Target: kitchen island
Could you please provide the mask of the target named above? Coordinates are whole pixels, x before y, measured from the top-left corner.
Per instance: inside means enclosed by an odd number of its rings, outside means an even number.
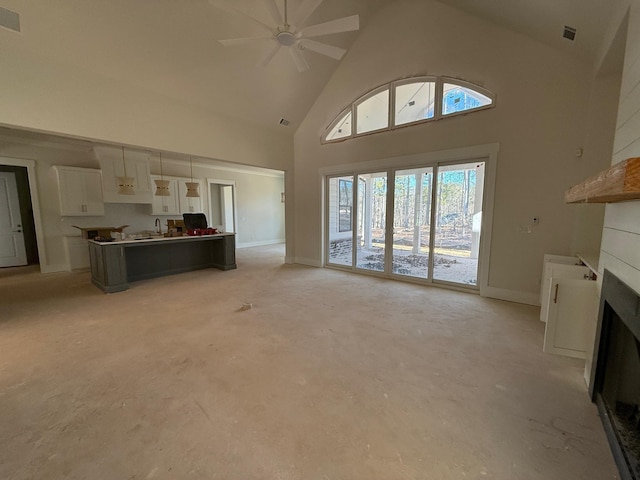
[[[235,248],[235,234],[231,233],[220,234],[197,236],[163,237],[107,242],[89,240],[89,247],[92,283],[106,293],[112,293],[127,290],[131,282],[206,268],[216,268],[222,270],[236,269]]]

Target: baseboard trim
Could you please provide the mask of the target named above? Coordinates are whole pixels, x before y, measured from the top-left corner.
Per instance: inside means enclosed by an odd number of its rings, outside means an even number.
[[[529,305],[536,306],[540,306],[539,295],[538,293],[532,293],[498,288],[489,286],[480,289],[480,296],[491,298]]]
[[[46,274],[51,273],[70,272],[69,265],[67,264],[44,265],[42,265],[41,263],[40,268],[41,273]]]
[[[262,246],[272,245],[285,243],[285,239],[277,239],[273,240],[260,241],[252,242],[248,242],[238,243],[235,248],[248,248]]]
[[[297,257],[295,257],[294,263],[309,266],[315,267],[319,268],[322,267],[322,263],[320,261],[312,259]]]

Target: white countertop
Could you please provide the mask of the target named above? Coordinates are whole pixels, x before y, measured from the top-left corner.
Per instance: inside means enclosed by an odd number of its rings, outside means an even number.
[[[135,238],[123,240],[104,242],[89,240],[89,241],[99,245],[112,245],[119,244],[117,245],[130,244],[139,244],[153,242],[184,240],[192,240],[204,238],[222,237],[223,236],[235,235],[235,233],[216,233],[218,234],[206,235],[197,235],[192,236],[188,235],[168,237],[156,235],[140,238]]]

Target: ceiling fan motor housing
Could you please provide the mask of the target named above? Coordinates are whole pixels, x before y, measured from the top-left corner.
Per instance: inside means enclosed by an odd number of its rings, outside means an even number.
[[[285,46],[291,46],[295,44],[297,40],[297,38],[295,34],[287,30],[279,31],[276,35],[276,39],[280,45]]]

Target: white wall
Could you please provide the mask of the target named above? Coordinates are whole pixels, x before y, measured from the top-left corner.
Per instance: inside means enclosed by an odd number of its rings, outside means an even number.
[[[292,161],[291,134],[259,127],[253,124],[221,116],[193,105],[187,105],[138,87],[68,65],[61,64],[27,50],[21,50],[18,42],[14,47],[2,49],[2,74],[0,78],[0,92],[3,92],[0,113],[0,125],[15,127],[150,149],[178,152],[239,163],[283,170],[289,169]]]
[[[626,47],[614,146],[612,165],[630,157],[640,157],[640,0],[631,0],[630,5]],[[637,292],[640,292],[640,201],[607,204],[606,209],[599,268],[601,273],[607,268]]]
[[[314,105],[294,137],[295,209],[295,258],[304,263],[318,263],[321,258],[321,191],[319,168],[499,142],[489,282],[497,297],[516,298],[537,303],[542,260],[544,253],[570,254],[572,247],[575,207],[564,204],[564,190],[583,179],[575,152],[584,142],[593,67],[521,35],[473,17],[439,3],[426,0],[399,0],[382,9],[367,25]],[[400,78],[419,74],[443,75],[460,78],[482,85],[497,95],[497,107],[490,110],[322,146],[319,138],[335,116],[360,95],[381,84]],[[533,216],[541,219],[528,235],[518,226],[531,224]]]

